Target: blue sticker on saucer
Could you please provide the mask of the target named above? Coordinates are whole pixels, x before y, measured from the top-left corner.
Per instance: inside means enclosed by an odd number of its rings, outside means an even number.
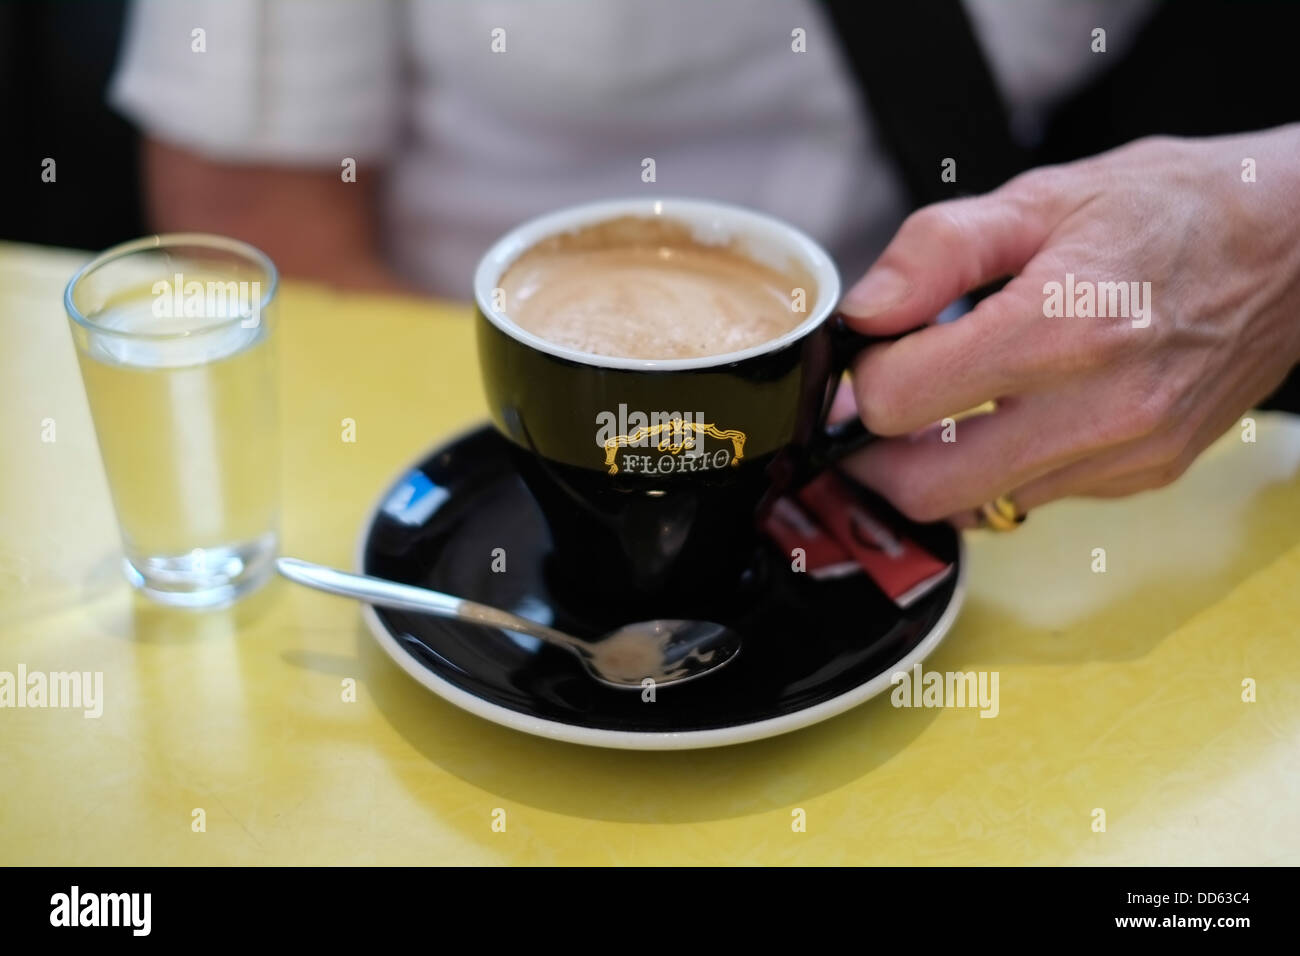
[[[421,470],[411,470],[394,489],[382,508],[383,513],[394,520],[408,526],[419,526],[425,523],[429,518],[450,496],[447,489],[435,483]]]

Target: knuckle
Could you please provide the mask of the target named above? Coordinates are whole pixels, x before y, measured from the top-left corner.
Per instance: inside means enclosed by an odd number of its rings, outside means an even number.
[[[1177,137],[1166,134],[1151,134],[1137,139],[1126,145],[1129,151],[1138,151],[1157,152],[1161,154],[1168,154],[1177,151],[1183,142]]]
[[[1179,479],[1187,470],[1190,464],[1189,460],[1181,455],[1151,471],[1151,488],[1161,488],[1169,486]]]
[[[904,430],[898,427],[897,418],[890,405],[878,395],[878,390],[870,389],[858,395],[859,415],[867,430],[877,435],[889,437],[901,434]]]
[[[1000,190],[1008,196],[1029,204],[1041,201],[1044,197],[1055,194],[1060,189],[1063,177],[1068,174],[1064,166],[1039,166],[1023,172],[1009,180]]]
[[[1126,356],[1133,350],[1134,344],[1126,326],[1113,321],[1099,320],[1089,324],[1086,328],[1083,350],[1087,359],[1093,366],[1111,363]]]
[[[1073,334],[1043,336],[1038,358],[1040,367],[1054,378],[1059,379],[1087,375],[1112,364],[1122,356],[1118,338],[1097,327],[1092,327]]]
[[[1123,410],[1116,417],[1120,422],[1120,436],[1123,441],[1144,438],[1165,432],[1178,404],[1177,390],[1162,380],[1141,391],[1131,400],[1123,406]],[[1168,441],[1172,442],[1181,437],[1176,431],[1171,431]]]
[[[856,371],[853,382],[854,393],[860,419],[869,431],[875,434],[888,437],[904,433],[906,429],[902,421],[904,407],[878,370],[873,372],[869,367],[869,360],[865,359]]]
[[[902,228],[909,236],[921,239],[945,249],[960,246],[964,241],[967,231],[949,203],[939,203],[921,208],[907,217]]]
[[[1143,464],[1147,470],[1160,471],[1169,467],[1177,461],[1182,453],[1183,445],[1180,434],[1173,430],[1166,430],[1165,432],[1152,436],[1143,451]]]

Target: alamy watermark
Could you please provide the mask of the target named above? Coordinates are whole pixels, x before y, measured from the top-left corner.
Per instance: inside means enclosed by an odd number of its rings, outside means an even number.
[[[82,892],[79,886],[73,884],[68,893],[57,893],[51,896],[50,925],[56,927],[130,927],[134,936],[148,936],[151,931],[151,892],[103,893]]]
[[[0,708],[33,708],[82,709],[85,719],[99,719],[103,712],[103,672],[28,672],[25,664],[19,664],[16,672],[0,671]]]
[[[196,318],[223,319],[241,317],[240,327],[255,328],[260,322],[262,295],[260,281],[247,281],[185,280],[183,274],[177,272],[171,280],[161,279],[154,283],[151,290],[154,297],[152,308],[154,316],[160,318]]]
[[[1048,281],[1043,286],[1044,301],[1043,315],[1050,318],[1065,317],[1094,318],[1129,318],[1133,328],[1147,328],[1151,322],[1151,282],[1137,282],[1076,280],[1073,273],[1067,273],[1064,282]]]
[[[896,686],[890,697],[894,707],[939,708],[979,708],[981,718],[995,718],[999,712],[999,671],[956,672],[923,671],[920,661],[909,671],[899,671],[892,673],[890,683]]]

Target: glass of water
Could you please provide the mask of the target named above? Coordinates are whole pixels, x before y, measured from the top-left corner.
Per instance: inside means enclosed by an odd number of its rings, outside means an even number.
[[[79,271],[68,284],[64,297],[86,392],[123,541],[126,577],[142,592],[163,604],[212,608],[228,604],[263,583],[272,571],[278,538],[279,472],[273,305],[279,276],[269,258],[250,244],[202,233],[145,237],[107,250]]]

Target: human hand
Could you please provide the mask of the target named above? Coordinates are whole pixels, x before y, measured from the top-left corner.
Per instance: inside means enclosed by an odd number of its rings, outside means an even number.
[[[925,326],[895,342],[874,346],[858,357],[852,375],[859,414],[869,429],[884,438],[845,462],[843,468],[915,519],[971,524],[977,506],[1008,492],[1023,512],[1067,495],[1118,496],[1169,484],[1248,408],[1271,392],[1300,358],[1300,125],[1263,133],[1201,140],[1149,138],[1080,162],[1030,171],[987,195],[934,204],[911,215],[871,270],[846,296],[841,307],[851,326],[867,334],[890,335]],[[1014,279],[955,322],[928,326],[942,309],[966,293],[1010,274]],[[934,424],[990,400],[998,402],[996,412],[963,420],[945,431]],[[1082,317],[1088,284],[1102,289],[1099,304],[1108,317]],[[1243,160],[1254,159],[1257,182],[1243,181]]]

